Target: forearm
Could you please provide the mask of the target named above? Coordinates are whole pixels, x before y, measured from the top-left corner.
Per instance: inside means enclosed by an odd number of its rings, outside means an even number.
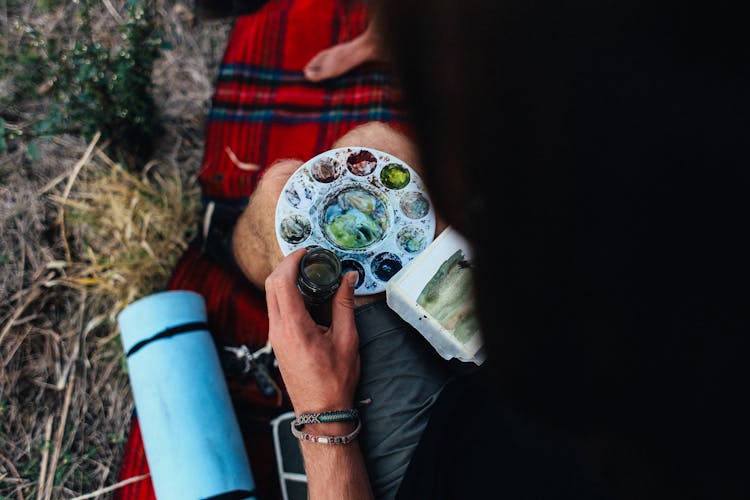
[[[304,458],[306,472],[308,479],[308,496],[310,500],[329,499],[345,499],[368,500],[373,498],[369,480],[360,448],[357,440],[345,445],[330,445],[307,442],[301,442],[302,453]]]
[[[297,285],[298,268],[307,250],[300,249],[286,256],[266,280],[266,296],[269,314],[269,339],[275,353],[284,382],[296,415],[352,409],[355,390],[360,373],[359,343],[354,314],[354,287],[357,277],[356,273],[347,271],[331,302],[331,325],[326,327],[316,324],[307,311]],[[364,462],[355,434],[356,421],[304,423],[304,433],[314,436],[350,436],[355,439],[345,444],[328,444],[301,439],[300,443],[308,479],[308,493],[310,499],[372,499],[372,494]]]

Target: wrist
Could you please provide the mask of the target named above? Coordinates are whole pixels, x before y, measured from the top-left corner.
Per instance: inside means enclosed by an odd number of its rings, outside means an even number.
[[[332,423],[309,424],[305,425],[304,432],[315,435],[326,436],[342,436],[351,433],[356,427],[356,422],[330,422]]]
[[[296,402],[292,397],[292,403],[295,415],[298,416],[304,414],[318,414],[350,410],[351,409],[356,407],[352,399],[344,397],[341,399],[333,399],[328,401],[312,402]]]
[[[357,420],[354,428],[351,432],[344,434],[332,434],[331,431],[336,430],[335,426],[333,429],[328,429],[328,433],[322,434],[313,434],[297,427],[294,422],[291,423],[290,428],[293,435],[302,442],[309,442],[315,444],[332,445],[337,446],[350,444],[356,439],[362,428],[362,424],[360,420]]]
[[[298,414],[291,424],[292,434],[302,442],[310,442],[318,444],[347,444],[353,441],[361,430],[362,426],[361,418],[357,409],[349,409],[330,412]]]

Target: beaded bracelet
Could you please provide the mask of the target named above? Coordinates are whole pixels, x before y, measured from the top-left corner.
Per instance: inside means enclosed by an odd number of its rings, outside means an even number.
[[[291,422],[291,431],[294,436],[301,441],[309,441],[321,444],[340,445],[347,444],[354,440],[359,433],[362,427],[361,419],[357,418],[357,424],[354,430],[349,434],[342,436],[321,436],[304,433],[298,430],[295,424],[296,419]]]
[[[292,424],[298,430],[303,428],[307,424],[329,423],[354,421],[359,419],[359,413],[357,409],[349,409],[351,410],[346,410],[322,413],[315,413],[301,414],[295,418]]]

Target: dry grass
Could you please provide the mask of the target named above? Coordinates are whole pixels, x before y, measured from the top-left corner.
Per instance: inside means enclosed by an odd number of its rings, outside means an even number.
[[[45,282],[44,287],[63,286],[85,292],[105,303],[104,310],[109,311],[112,317],[133,300],[163,289],[177,258],[184,252],[196,227],[195,223],[199,207],[199,189],[193,180],[187,185],[178,170],[151,161],[140,175],[133,174],[111,160],[95,143],[99,137],[95,137],[81,160],[73,169],[62,193],[48,196],[58,207],[58,223],[72,241],[77,242],[79,258],[74,262],[66,256],[73,254],[73,250],[65,247],[66,260],[48,262],[47,267],[60,271],[60,276]]]
[[[103,153],[103,143],[63,134],[44,139],[17,138],[6,153],[0,153],[0,426],[0,498],[70,498],[98,491],[93,497],[108,497],[115,482],[133,405],[114,319],[117,312],[129,301],[163,288],[174,264],[195,229],[199,194],[195,178],[203,154],[203,126],[216,72],[231,22],[199,23],[192,17],[190,3],[156,0],[155,7],[172,48],[158,61],[153,76],[165,130],[153,159],[142,174],[133,174]],[[45,38],[74,38],[76,28],[70,2],[12,2],[0,0],[0,38],[8,51],[19,45],[24,25],[34,26]],[[21,131],[44,116],[48,109],[44,94],[24,96],[5,75],[0,75],[0,92],[19,96],[2,111],[8,129]],[[106,0],[94,13],[97,33],[112,33],[125,0]],[[29,155],[29,145],[34,144],[38,154]]]

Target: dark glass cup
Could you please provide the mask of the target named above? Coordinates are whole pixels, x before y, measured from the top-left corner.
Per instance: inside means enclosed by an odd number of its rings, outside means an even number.
[[[313,318],[320,324],[329,324],[329,318],[324,309],[340,285],[342,268],[340,260],[334,252],[321,247],[316,247],[307,251],[300,262],[297,285]]]

